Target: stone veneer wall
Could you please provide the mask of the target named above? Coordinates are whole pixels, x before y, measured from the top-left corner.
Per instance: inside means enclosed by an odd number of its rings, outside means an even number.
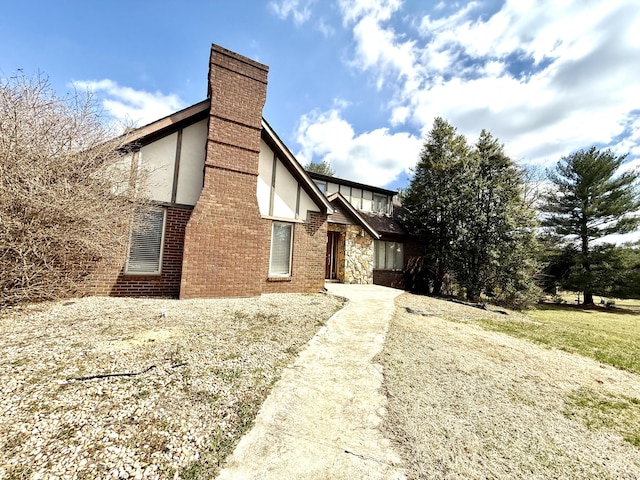
[[[374,251],[374,245],[373,238],[362,230],[361,226],[351,225],[347,225],[344,233],[345,239],[344,247],[345,251],[344,274],[343,283],[352,284],[373,284]]]

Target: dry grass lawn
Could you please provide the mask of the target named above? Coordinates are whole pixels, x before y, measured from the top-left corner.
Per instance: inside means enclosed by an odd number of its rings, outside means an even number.
[[[319,295],[269,295],[248,299],[192,300],[89,298],[37,305],[0,316],[0,478],[175,478],[212,478],[221,462],[252,423],[259,407],[282,370],[342,304],[335,296]],[[86,378],[117,373],[137,375]]]
[[[386,343],[379,360],[384,364],[385,386],[389,401],[386,425],[390,437],[394,438],[408,465],[411,478],[460,479],[566,478],[571,479],[640,479],[640,446],[633,441],[640,429],[640,375],[620,370],[583,356],[543,346],[499,332],[487,330],[480,324],[505,322],[525,325],[539,323],[526,316],[511,312],[505,316],[426,297],[403,294],[396,301],[397,311],[389,330]],[[409,314],[404,307],[421,311],[427,315]]]

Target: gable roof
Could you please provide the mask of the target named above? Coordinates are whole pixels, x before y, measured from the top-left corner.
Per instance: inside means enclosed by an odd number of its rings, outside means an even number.
[[[381,215],[377,213],[367,212],[361,212],[361,214],[366,221],[378,232],[383,236],[407,236],[409,233],[402,220],[405,209],[401,206],[393,205],[393,215]]]
[[[298,162],[290,151],[263,117],[262,124],[262,139],[277,153],[279,158],[288,170],[296,179],[305,191],[320,208],[330,214],[333,213],[333,209],[329,201],[313,181],[309,175]]]
[[[331,194],[328,198],[329,202],[338,202],[358,223],[365,231],[376,240],[380,239],[381,236],[365,217],[348,202],[344,196],[338,192]]]
[[[132,130],[124,134],[124,138],[128,144],[138,142],[145,143],[149,143],[156,139],[164,136],[179,128],[207,118],[210,107],[210,99],[206,99],[202,101],[141,127]]]
[[[123,137],[128,145],[135,144],[141,145],[150,143],[157,139],[167,135],[180,128],[207,118],[210,110],[210,99],[206,99],[177,112],[126,133]],[[263,117],[261,136],[265,141],[278,155],[283,164],[299,183],[306,192],[321,210],[330,214],[334,212],[330,203],[292,154],[273,129]]]

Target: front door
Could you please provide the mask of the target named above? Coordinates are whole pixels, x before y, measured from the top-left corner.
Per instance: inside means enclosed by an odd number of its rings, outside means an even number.
[[[329,280],[333,280],[337,279],[337,256],[338,246],[339,232],[329,231],[327,236],[326,259],[326,265],[325,278]]]

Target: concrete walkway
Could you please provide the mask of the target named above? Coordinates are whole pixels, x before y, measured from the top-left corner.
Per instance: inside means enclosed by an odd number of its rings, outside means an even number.
[[[326,327],[310,342],[310,346],[300,354],[294,365],[286,370],[261,408],[254,426],[241,440],[219,476],[218,480],[261,479],[351,479],[403,479],[404,475],[400,466],[400,458],[393,452],[389,441],[383,437],[379,429],[385,410],[386,398],[379,392],[382,380],[381,366],[372,363],[372,358],[381,350],[394,308],[393,300],[401,291],[379,286],[326,284],[330,293],[346,297],[350,300],[343,309],[330,318]]]

